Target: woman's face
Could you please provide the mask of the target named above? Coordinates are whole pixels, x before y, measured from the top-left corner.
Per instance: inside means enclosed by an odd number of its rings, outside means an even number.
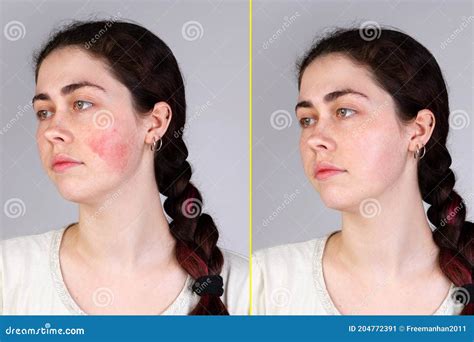
[[[301,82],[296,112],[301,128],[300,149],[305,172],[312,184],[317,190],[326,206],[337,210],[356,211],[363,200],[370,198],[377,198],[389,188],[395,187],[407,164],[409,140],[403,126],[397,118],[393,98],[377,85],[366,68],[355,64],[348,58],[340,54],[330,54],[316,59],[305,69]],[[329,163],[344,171],[332,173],[323,172],[316,175],[317,166],[324,167],[324,163]]]
[[[142,155],[144,138],[136,121],[130,93],[126,87],[112,77],[105,63],[78,48],[68,47],[56,50],[46,57],[40,67],[36,87],[36,94],[33,102],[38,121],[36,137],[42,163],[48,175],[53,181],[64,198],[76,202],[90,202],[101,198],[115,189],[136,171]],[[82,163],[66,169],[54,168],[52,164],[58,155],[65,155]]]

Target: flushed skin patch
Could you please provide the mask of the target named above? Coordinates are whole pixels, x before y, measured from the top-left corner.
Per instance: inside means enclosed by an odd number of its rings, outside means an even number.
[[[93,152],[96,154],[110,166],[113,170],[120,171],[124,170],[128,162],[130,150],[128,144],[124,143],[123,142],[116,128],[98,132],[94,134],[88,139],[87,143]]]

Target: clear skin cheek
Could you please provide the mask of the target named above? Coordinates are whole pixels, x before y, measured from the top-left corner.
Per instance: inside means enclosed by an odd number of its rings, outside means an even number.
[[[116,128],[112,128],[114,129],[101,131],[102,130],[96,130],[87,140],[87,144],[95,154],[96,154],[103,160],[114,170],[120,172],[124,170],[128,163],[130,151],[129,144],[125,143],[122,135],[118,133]]]
[[[400,139],[397,127],[394,123],[381,121],[373,123],[356,135],[348,134],[340,135],[334,140],[338,140],[336,150],[332,151],[326,151],[323,155],[331,159],[340,166],[348,170],[348,176],[359,185],[369,191],[383,188],[396,180],[402,171],[404,163],[404,156],[403,151],[405,147]],[[307,142],[308,136],[304,132],[300,139],[300,150],[306,175],[310,180],[318,191],[320,191],[320,184],[314,178],[314,161],[322,158],[317,156],[317,152],[311,149]]]

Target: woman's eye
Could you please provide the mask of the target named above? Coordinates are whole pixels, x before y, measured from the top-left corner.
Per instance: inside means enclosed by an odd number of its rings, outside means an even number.
[[[75,101],[73,106],[74,110],[82,110],[87,109],[93,105],[91,102],[79,100],[80,101]]]
[[[40,120],[44,120],[48,118],[46,116],[49,114],[54,114],[50,111],[46,110],[41,110],[36,113],[37,117]]]
[[[313,124],[315,121],[315,119],[309,118],[303,118],[299,120],[299,123],[302,128],[306,128]]]
[[[348,108],[339,108],[338,110],[337,108],[336,115],[339,117],[346,118],[351,116],[355,114],[356,112],[355,110]]]

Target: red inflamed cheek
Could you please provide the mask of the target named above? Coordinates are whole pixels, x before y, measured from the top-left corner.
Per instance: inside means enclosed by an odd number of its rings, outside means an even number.
[[[118,171],[122,170],[126,167],[128,160],[129,153],[129,149],[128,145],[123,142],[123,140],[115,129],[111,131],[107,132],[108,131],[101,132],[93,136],[88,140],[88,144],[93,152],[95,153],[103,160],[113,169]]]

